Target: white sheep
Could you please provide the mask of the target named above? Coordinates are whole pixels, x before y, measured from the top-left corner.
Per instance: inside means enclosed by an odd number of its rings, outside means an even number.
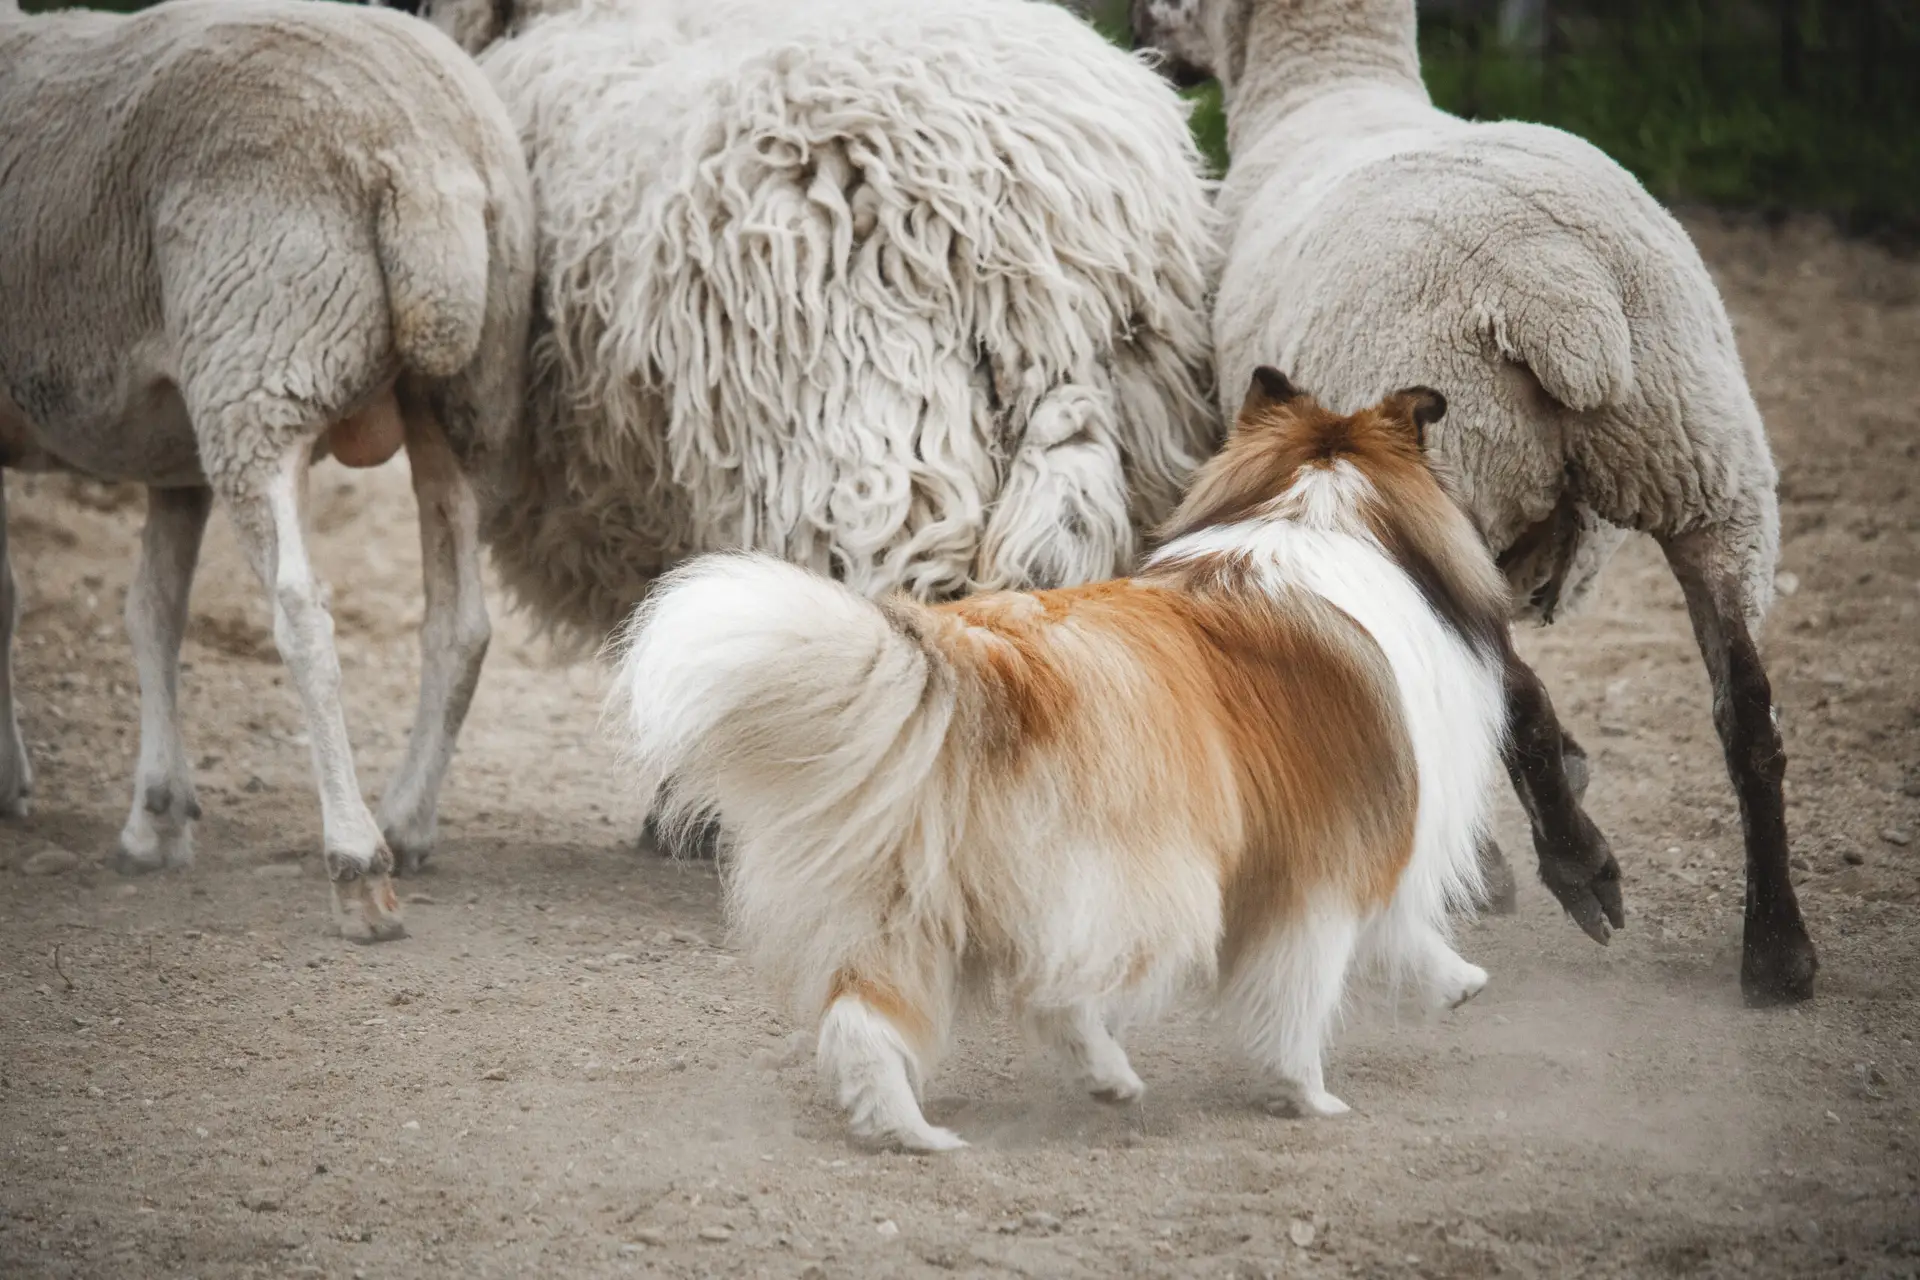
[[[1159,48],[1179,70],[1217,74],[1225,91],[1232,167],[1219,197],[1227,249],[1213,322],[1220,388],[1241,388],[1256,364],[1277,363],[1338,410],[1358,409],[1391,388],[1418,382],[1441,388],[1453,407],[1435,437],[1524,608],[1545,621],[1583,595],[1627,529],[1653,535],[1682,586],[1714,690],[1714,716],[1744,818],[1748,874],[1741,983],[1750,1003],[1805,999],[1817,964],[1790,882],[1781,785],[1785,760],[1755,636],[1770,599],[1779,537],[1775,469],[1721,300],[1688,236],[1633,178],[1596,148],[1560,130],[1518,123],[1468,123],[1432,107],[1419,71],[1414,0],[1134,0],[1135,38]],[[1622,923],[1617,864],[1577,802],[1586,761],[1560,729],[1539,679],[1522,666],[1508,673],[1515,732],[1508,765],[1532,819],[1542,878],[1581,925],[1600,940]]]
[[[477,53],[518,124],[533,173],[540,233],[534,360],[525,428],[495,449],[486,537],[506,583],[540,623],[593,646],[624,620],[656,576],[692,552],[751,547],[835,575],[862,592],[952,596],[971,587],[1068,584],[1121,573],[1217,437],[1204,306],[1214,264],[1209,195],[1178,99],[1159,77],[1063,11],[1026,0],[567,0],[433,0],[424,13]]]
[[[305,712],[321,797],[325,861],[344,928],[378,939],[401,933],[390,850],[415,858],[432,842],[438,791],[490,634],[478,569],[478,504],[462,472],[481,443],[511,434],[521,393],[533,265],[532,195],[515,135],[488,83],[453,43],[398,15],[279,0],[181,0],[129,17],[78,12],[32,17],[0,3],[0,298],[0,467],[59,468],[149,486],[141,560],[125,611],[141,686],[141,736],[132,808],[119,841],[122,866],[138,870],[189,863],[198,801],[177,722],[175,683],[192,573],[213,497],[227,504],[242,546],[272,599],[275,638]],[[331,619],[304,545],[302,510],[309,463],[327,451],[349,465],[377,465],[405,444],[419,501],[425,572],[422,697],[408,750],[374,820],[359,789],[343,717]],[[7,680],[0,680],[0,810],[22,813],[31,781]],[[0,572],[0,618],[8,651],[17,609],[10,572]]]

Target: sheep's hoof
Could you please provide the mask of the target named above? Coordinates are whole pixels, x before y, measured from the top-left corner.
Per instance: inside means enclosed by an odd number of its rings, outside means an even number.
[[[1749,1007],[1762,1008],[1802,1002],[1812,997],[1818,963],[1817,954],[1799,919],[1786,927],[1769,929],[1752,921],[1747,923],[1740,979],[1744,1000]]]
[[[124,843],[116,847],[111,863],[113,870],[123,876],[135,876],[155,873],[165,869],[167,863],[156,853],[144,856],[128,849]]]
[[[0,819],[21,819],[30,816],[33,787],[32,773],[24,745],[15,732],[10,751],[0,751]]]
[[[391,855],[382,847],[377,853],[373,866],[362,869],[329,853],[326,859],[331,880],[335,918],[342,937],[357,943],[372,943],[396,940],[408,936],[390,874],[392,863]]]
[[[394,854],[394,874],[401,877],[416,875],[423,871],[431,854],[431,845],[417,845],[394,839],[389,835],[388,843]]]
[[[185,827],[171,831],[149,829],[142,831],[128,830],[122,832],[112,863],[115,872],[127,876],[147,874],[164,870],[183,870],[192,866],[194,859],[191,829]]]
[[[394,857],[394,874],[404,876],[416,874],[422,870],[430,857],[437,835],[437,816],[429,806],[422,812],[389,814],[384,810],[379,819],[382,838]]]
[[[1584,854],[1574,857],[1542,855],[1539,865],[1540,878],[1580,928],[1598,944],[1608,945],[1613,931],[1625,927],[1625,916],[1618,864],[1605,839],[1582,814]]]

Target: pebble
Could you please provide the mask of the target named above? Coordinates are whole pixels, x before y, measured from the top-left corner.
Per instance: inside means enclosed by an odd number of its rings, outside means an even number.
[[[714,1226],[701,1229],[698,1235],[702,1241],[713,1243],[723,1243],[731,1240],[732,1232],[726,1228]]]
[[[1854,866],[1864,865],[1865,860],[1864,855],[1858,851],[1849,849],[1842,854],[1842,859],[1846,864]]]
[[[481,1079],[485,1081],[506,1081],[509,1077],[504,1068],[490,1068],[482,1074]]]
[[[424,892],[414,892],[407,895],[406,902],[410,904],[427,905],[433,905],[438,902],[431,894]]]
[[[635,1230],[633,1234],[634,1240],[641,1245],[652,1247],[664,1246],[667,1242],[667,1236],[661,1229],[647,1227]]]
[[[888,1219],[876,1224],[876,1232],[883,1237],[897,1237],[900,1229],[895,1221]]]
[[[414,1131],[420,1130],[421,1126],[419,1120],[410,1120],[405,1122],[401,1126],[403,1130]]]
[[[28,857],[20,866],[21,871],[28,875],[43,876],[60,875],[75,869],[79,864],[79,856],[68,850],[57,847],[47,847]]]
[[[1790,597],[1798,591],[1800,584],[1800,579],[1797,575],[1789,571],[1784,571],[1777,574],[1775,583],[1776,589],[1780,595]]]
[[[1304,1249],[1312,1246],[1317,1232],[1312,1223],[1302,1219],[1293,1219],[1288,1225],[1288,1237],[1296,1247]]]
[[[1880,838],[1887,843],[1903,847],[1908,845],[1911,840],[1911,834],[1906,829],[1889,827],[1880,831]]]
[[[1061,1220],[1055,1215],[1042,1211],[1031,1211],[1022,1216],[1022,1224],[1029,1229],[1050,1232],[1058,1232],[1062,1225]]]
[[[271,1189],[263,1188],[256,1188],[248,1191],[240,1198],[243,1206],[256,1212],[271,1212],[281,1209],[281,1201],[277,1193]]]

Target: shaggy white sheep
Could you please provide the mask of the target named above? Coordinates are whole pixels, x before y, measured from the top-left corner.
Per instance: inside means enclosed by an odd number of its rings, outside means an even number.
[[[1240,388],[1257,364],[1276,363],[1337,409],[1360,408],[1391,388],[1421,381],[1442,389],[1453,407],[1435,437],[1526,610],[1546,620],[1581,596],[1627,529],[1654,535],[1683,587],[1714,690],[1714,714],[1744,819],[1749,868],[1741,984],[1753,1003],[1808,997],[1816,963],[1789,878],[1781,787],[1784,757],[1754,636],[1770,600],[1778,540],[1776,472],[1721,301],[1688,236],[1634,179],[1597,149],[1559,130],[1517,123],[1470,124],[1433,108],[1419,76],[1414,0],[1134,0],[1135,34],[1190,70],[1217,73],[1225,90],[1232,166],[1220,198],[1228,249],[1213,322],[1221,388]],[[1622,923],[1617,864],[1577,802],[1586,763],[1559,728],[1538,678],[1522,666],[1509,674],[1515,738],[1508,763],[1532,819],[1542,878],[1582,925],[1601,940]]]
[[[513,7],[502,0],[432,0],[425,13],[477,52],[519,126],[534,178],[540,235],[534,362],[525,427],[496,444],[484,532],[506,582],[539,622],[593,645],[626,618],[656,575],[692,552],[752,547],[837,576],[861,591],[950,596],[972,587],[1075,583],[1121,572],[1216,437],[1205,315],[1213,240],[1208,194],[1177,96],[1147,68],[1062,11],[1025,0],[626,0]]]
[[[0,38],[0,288],[0,467],[60,468],[149,486],[148,524],[126,614],[141,685],[141,739],[132,807],[119,843],[125,868],[186,864],[199,804],[177,722],[175,683],[192,573],[213,496],[227,503],[244,549],[272,599],[275,638],[307,716],[322,807],[325,861],[344,926],[380,939],[403,931],[390,881],[391,849],[416,857],[433,839],[437,790],[478,676],[489,632],[478,567],[478,507],[461,469],[475,443],[511,436],[521,393],[533,264],[531,191],[514,132],[483,76],[446,38],[397,15],[274,0],[181,0],[129,17],[76,12],[26,18],[6,0]],[[422,697],[409,748],[374,821],[358,785],[342,714],[331,618],[304,547],[301,511],[309,462],[327,450],[351,466],[382,462],[405,443],[412,464],[426,568]],[[0,669],[0,811],[24,812],[30,774],[11,699],[10,670]],[[0,623],[8,650],[17,609],[11,576],[0,565]]]

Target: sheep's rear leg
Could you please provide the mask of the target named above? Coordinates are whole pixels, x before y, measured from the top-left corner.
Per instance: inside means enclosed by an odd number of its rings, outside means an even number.
[[[1560,726],[1545,686],[1510,647],[1506,655],[1505,680],[1510,726],[1504,760],[1519,799],[1529,818],[1542,881],[1584,932],[1605,946],[1614,930],[1625,926],[1619,867],[1607,841],[1579,804],[1588,774],[1585,754]]]
[[[1517,909],[1517,882],[1511,863],[1497,842],[1490,834],[1482,837],[1478,852],[1482,881],[1482,890],[1477,905],[1481,910],[1498,915],[1512,915]],[[1571,735],[1562,730],[1562,756],[1565,774],[1575,802],[1583,802],[1590,776],[1590,767],[1585,751]]]
[[[4,471],[0,471],[0,818],[18,818],[28,816],[33,781],[29,758],[19,727],[13,693],[12,648],[19,611],[19,603],[8,551],[7,536],[7,512]]]
[[[439,791],[481,674],[491,632],[481,579],[477,500],[437,421],[417,405],[406,407],[406,443],[420,520],[425,606],[420,635],[422,661],[419,703],[404,758],[382,796],[380,828],[403,873],[417,871],[430,853],[436,834]]]
[[[138,676],[141,704],[139,757],[130,812],[119,839],[117,865],[124,873],[189,866],[193,860],[192,825],[200,816],[190,764],[180,733],[177,688],[180,648],[188,616],[189,595],[212,499],[209,488],[150,488],[139,563],[126,603],[125,618]]]
[[[249,472],[225,488],[241,545],[268,592],[273,609],[275,641],[302,703],[310,738],[322,810],[324,863],[332,884],[335,910],[343,935],[355,940],[382,941],[406,935],[391,880],[392,858],[359,789],[344,720],[339,663],[333,645],[333,623],[303,542],[302,513],[311,442],[300,438],[265,477]]]
[[[1746,882],[1741,983],[1747,1003],[1761,1006],[1805,1000],[1811,996],[1818,958],[1804,924],[1790,878],[1783,792],[1785,753],[1775,716],[1769,681],[1747,622],[1756,615],[1735,555],[1725,547],[1718,528],[1662,539],[1662,548],[1684,592],[1696,638],[1712,683],[1714,720],[1741,811],[1746,855]]]

